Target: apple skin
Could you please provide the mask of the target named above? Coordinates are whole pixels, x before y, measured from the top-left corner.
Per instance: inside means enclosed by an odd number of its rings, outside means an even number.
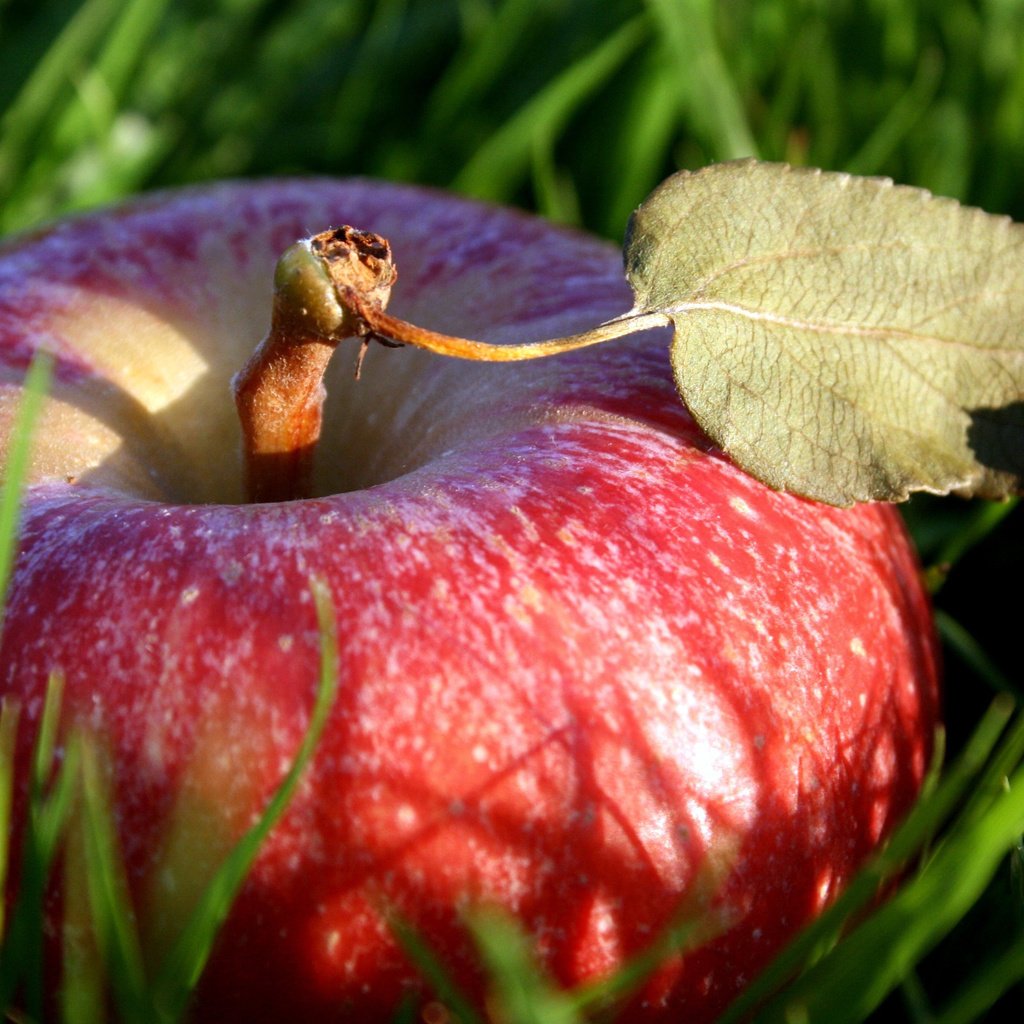
[[[506,907],[531,931],[545,967],[566,985],[604,973],[651,942],[680,905],[708,914],[698,891],[715,864],[725,872],[712,900],[731,926],[683,962],[671,959],[623,1012],[626,1020],[711,1020],[788,938],[832,899],[912,803],[926,769],[938,715],[936,652],[928,605],[900,518],[890,506],[833,509],[765,489],[709,446],[675,396],[662,331],[527,365],[488,367],[408,351],[371,350],[359,382],[351,380],[355,343],[334,358],[315,499],[245,506],[229,381],[267,328],[274,259],[295,238],[343,221],[390,237],[399,269],[391,311],[428,327],[497,342],[567,335],[628,309],[630,298],[613,248],[526,216],[414,188],[368,182],[276,181],[186,189],[65,222],[0,249],[0,417],[9,423],[26,363],[37,346],[57,353],[57,379],[39,430],[0,651],[1,693],[23,701],[22,771],[50,670],[65,673],[65,713],[103,735],[111,761],[121,839],[150,960],[166,947],[218,858],[254,819],[291,761],[307,721],[318,675],[319,639],[308,579],[325,579],[337,608],[340,692],[320,748],[286,817],[263,849],[219,941],[193,1007],[196,1021],[386,1020],[404,994],[424,992],[382,920],[389,906],[411,921],[473,995],[482,989],[459,909],[478,901]]]

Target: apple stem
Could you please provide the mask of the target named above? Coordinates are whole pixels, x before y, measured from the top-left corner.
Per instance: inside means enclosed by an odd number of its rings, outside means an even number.
[[[443,355],[478,361],[504,362],[546,357],[597,344],[645,329],[671,324],[666,314],[630,312],[580,334],[521,345],[496,345],[428,331],[384,312],[397,274],[388,242],[379,236],[346,226],[294,244],[281,256],[275,271],[273,308],[270,331],[231,384],[242,430],[247,499],[251,502],[287,501],[311,495],[314,457],[321,428],[324,397],[323,376],[335,348],[344,338],[357,337],[362,341],[356,364],[357,379],[367,347],[374,341],[390,346],[410,345]]]
[[[273,306],[270,331],[231,383],[242,432],[246,495],[250,502],[286,501],[311,495],[314,457],[321,428],[324,397],[323,377],[334,350],[341,339],[358,335],[368,342],[363,309],[384,310],[396,274],[387,242],[378,236],[346,227],[293,244],[281,257],[275,269]],[[340,304],[337,293],[339,282],[360,298],[355,307]]]
[[[335,346],[316,336],[272,330],[233,383],[236,404],[243,433],[247,497],[250,502],[284,501],[309,496],[312,482],[313,460],[321,427],[323,398],[322,378]]]
[[[493,344],[444,334],[421,328],[382,312],[375,317],[372,334],[377,340],[414,346],[441,355],[477,361],[496,362],[514,362],[557,355],[601,343],[654,327],[671,326],[671,320],[663,313],[628,313],[598,325],[584,332],[550,340],[512,345]]]

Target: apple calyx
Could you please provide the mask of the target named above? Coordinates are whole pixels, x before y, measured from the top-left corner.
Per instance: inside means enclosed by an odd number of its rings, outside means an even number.
[[[629,312],[582,333],[550,340],[516,345],[496,345],[424,329],[388,314],[386,308],[397,273],[387,239],[347,225],[292,244],[280,258],[275,269],[273,310],[269,332],[231,383],[242,431],[247,498],[251,502],[276,502],[310,496],[314,457],[321,430],[324,396],[323,377],[338,342],[354,336],[362,341],[355,366],[358,379],[367,348],[373,340],[388,347],[414,346],[442,355],[477,361],[508,362],[547,357],[596,344],[655,326],[667,326],[671,322],[665,314]]]

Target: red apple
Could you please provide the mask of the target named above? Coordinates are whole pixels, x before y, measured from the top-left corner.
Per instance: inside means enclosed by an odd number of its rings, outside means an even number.
[[[9,244],[0,254],[0,339],[4,417],[9,421],[26,364],[39,347],[57,354],[57,379],[39,430],[0,652],[1,691],[22,701],[26,748],[51,669],[66,675],[65,711],[103,733],[111,751],[119,831],[150,958],[170,943],[212,867],[257,815],[293,757],[313,703],[320,647],[309,576],[326,579],[338,614],[340,692],[319,751],[284,821],[265,846],[220,939],[194,1006],[196,1021],[383,1020],[419,982],[382,919],[389,906],[413,923],[470,992],[481,986],[459,909],[477,901],[496,903],[520,918],[550,972],[567,985],[605,973],[650,943],[682,904],[703,911],[694,889],[703,864],[727,867],[713,900],[731,927],[683,962],[671,960],[627,1009],[625,1020],[711,1019],[794,932],[827,904],[915,799],[937,718],[936,660],[927,602],[899,516],[889,507],[829,508],[765,489],[709,446],[678,402],[661,332],[514,367],[448,360],[417,351],[370,351],[360,382],[353,379],[356,343],[335,356],[312,500],[243,505],[238,430],[228,384],[266,330],[275,257],[298,236],[350,222],[390,238],[400,272],[390,309],[422,325],[495,342],[534,340],[587,328],[628,308],[631,299],[612,247],[525,216],[418,189],[363,182],[283,181],[188,189],[72,220]]]

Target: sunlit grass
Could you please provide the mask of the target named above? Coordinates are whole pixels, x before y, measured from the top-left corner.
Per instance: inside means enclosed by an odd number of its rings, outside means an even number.
[[[52,375],[52,358],[42,353],[33,362],[26,376],[22,398],[12,430],[3,476],[3,485],[0,489],[0,630],[3,623],[3,597],[6,593],[16,553],[19,530],[18,516],[20,498],[30,458],[31,439],[38,414]]]

